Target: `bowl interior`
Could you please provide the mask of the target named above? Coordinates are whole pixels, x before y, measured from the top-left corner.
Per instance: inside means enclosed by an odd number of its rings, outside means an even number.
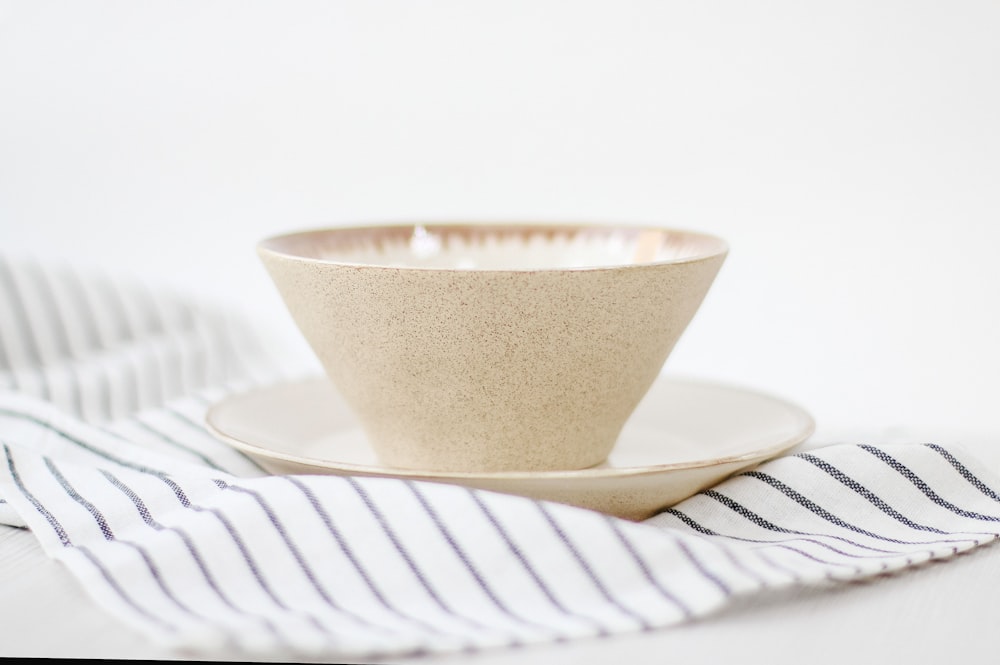
[[[347,264],[413,268],[460,270],[528,270],[581,269],[693,260],[726,252],[726,244],[719,238],[695,232],[648,227],[530,225],[433,224],[333,228],[287,234],[267,239],[259,243],[262,249],[295,258]]]

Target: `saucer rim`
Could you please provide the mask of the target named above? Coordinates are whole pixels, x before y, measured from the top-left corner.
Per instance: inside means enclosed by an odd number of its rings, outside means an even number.
[[[212,434],[235,449],[252,456],[304,466],[350,474],[387,476],[414,479],[447,480],[496,480],[500,481],[602,479],[613,479],[654,475],[678,471],[736,464],[746,464],[771,458],[804,442],[816,431],[815,418],[800,405],[769,393],[724,382],[669,375],[658,376],[657,382],[705,387],[743,393],[766,399],[783,407],[801,423],[798,433],[777,443],[740,454],[714,458],[640,466],[613,468],[596,466],[582,469],[566,470],[479,472],[457,472],[411,469],[387,466],[338,462],[277,451],[239,439],[223,431],[212,419],[218,419],[218,412],[229,403],[252,393],[307,383],[321,383],[327,379],[322,374],[278,381],[230,394],[212,403],[205,412],[204,423]]]

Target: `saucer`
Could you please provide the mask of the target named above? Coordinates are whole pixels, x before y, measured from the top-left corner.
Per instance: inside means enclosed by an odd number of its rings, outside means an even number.
[[[254,459],[263,469],[276,474],[321,474],[374,476],[450,483],[569,504],[632,520],[642,520],[732,475],[778,455],[806,440],[814,431],[814,419],[803,409],[782,399],[733,386],[660,375],[624,427],[611,455],[604,464],[580,470],[566,471],[468,473],[397,469],[380,464],[352,412],[325,376],[273,384],[229,396],[211,406],[205,415],[208,428],[219,438]]]

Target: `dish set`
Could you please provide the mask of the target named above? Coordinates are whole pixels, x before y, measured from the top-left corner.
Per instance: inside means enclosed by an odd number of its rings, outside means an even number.
[[[669,228],[581,225],[483,224],[413,224],[322,229],[278,235],[259,242],[258,252],[290,314],[325,370],[325,376],[267,386],[227,397],[210,408],[205,419],[211,431],[273,472],[369,475],[453,483],[571,504],[640,521],[730,475],[781,453],[805,440],[814,431],[810,414],[787,401],[739,388],[663,375],[664,363],[703,301],[729,250],[725,242],[713,235]]]

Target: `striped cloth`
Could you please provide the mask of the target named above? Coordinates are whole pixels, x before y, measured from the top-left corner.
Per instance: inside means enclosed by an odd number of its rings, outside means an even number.
[[[804,585],[832,585],[894,572],[990,543],[1000,535],[1000,482],[963,451],[934,445],[839,445],[783,457],[723,482],[640,524],[572,507],[454,486],[376,478],[320,476],[273,476],[208,434],[200,422],[207,405],[229,392],[275,379],[275,371],[244,325],[204,308],[125,283],[9,259],[0,261],[0,492],[3,522],[29,528],[47,553],[62,562],[97,604],[161,645],[207,656],[360,659],[487,649],[657,629],[708,616],[739,598]]]

